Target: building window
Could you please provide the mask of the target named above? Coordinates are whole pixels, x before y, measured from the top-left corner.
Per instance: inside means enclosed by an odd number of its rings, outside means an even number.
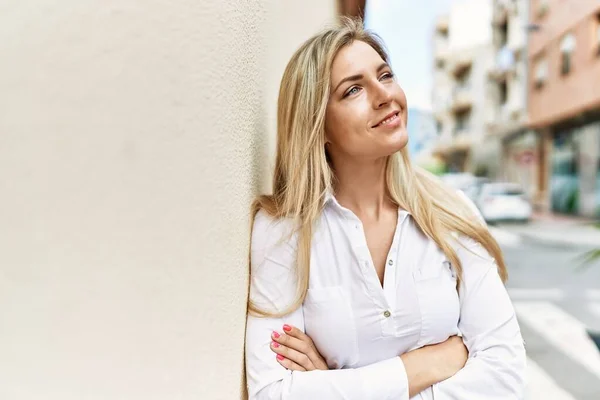
[[[458,85],[462,87],[467,87],[469,83],[471,74],[471,68],[470,66],[468,67],[463,69],[460,73],[456,75],[456,80]]]
[[[538,4],[536,13],[538,18],[542,18],[543,17],[548,13],[549,9],[549,5],[548,0],[538,0]]]
[[[499,101],[500,105],[504,105],[507,103],[508,95],[508,85],[506,79],[499,84]]]
[[[470,109],[465,111],[461,112],[456,115],[455,128],[454,136],[468,133],[470,126],[470,122],[471,114]]]
[[[508,42],[508,21],[505,21],[500,27],[500,47],[504,47]]]
[[[548,77],[548,63],[546,58],[539,58],[535,63],[535,73],[534,80],[535,88],[539,89],[543,87]]]
[[[561,74],[565,75],[569,74],[572,69],[572,59],[575,48],[576,41],[574,35],[569,33],[562,38],[560,50],[561,52]]]
[[[595,41],[594,41],[596,48],[596,55],[600,56],[600,14],[599,12],[596,16],[595,21]]]

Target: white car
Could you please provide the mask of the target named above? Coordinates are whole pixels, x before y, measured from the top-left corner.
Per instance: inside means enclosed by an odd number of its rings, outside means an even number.
[[[477,205],[486,222],[509,221],[515,221],[526,222],[531,218],[532,208],[530,203],[520,185],[512,183],[487,183],[482,186],[477,202]]]

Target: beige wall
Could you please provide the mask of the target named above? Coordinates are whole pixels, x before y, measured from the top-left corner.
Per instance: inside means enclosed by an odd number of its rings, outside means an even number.
[[[235,399],[242,393],[243,342],[247,278],[248,204],[269,170],[268,149],[272,147],[274,101],[281,71],[293,48],[335,14],[335,2],[313,0],[303,2],[285,1],[89,1],[40,0],[3,2],[0,8],[0,314],[0,399]]]

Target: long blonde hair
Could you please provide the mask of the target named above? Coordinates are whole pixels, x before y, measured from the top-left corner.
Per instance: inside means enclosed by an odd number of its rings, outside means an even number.
[[[325,115],[330,92],[330,73],[333,59],[341,48],[355,41],[361,41],[368,44],[389,64],[389,58],[380,39],[374,34],[364,29],[360,19],[343,18],[339,25],[325,30],[305,42],[293,55],[284,72],[279,90],[277,121],[277,149],[273,180],[273,194],[259,196],[252,205],[252,218],[261,209],[274,218],[292,219],[297,230],[298,242],[296,262],[297,294],[295,301],[282,313],[273,313],[260,309],[250,301],[248,310],[257,316],[279,317],[287,314],[300,307],[306,296],[309,279],[311,243],[313,228],[323,209],[326,194],[332,190],[333,174],[327,159],[325,148]],[[388,157],[386,172],[387,189],[393,202],[409,212],[420,230],[435,242],[457,270],[457,289],[462,279],[462,267],[459,259],[451,244],[452,233],[466,236],[481,244],[495,259],[502,279],[507,280],[506,268],[500,248],[485,226],[477,221],[472,210],[456,192],[446,187],[434,176],[424,170],[412,166],[406,148]]]

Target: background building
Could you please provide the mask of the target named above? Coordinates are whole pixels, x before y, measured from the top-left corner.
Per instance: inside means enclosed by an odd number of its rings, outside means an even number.
[[[407,128],[409,137],[408,145],[411,156],[417,156],[420,152],[425,151],[437,140],[437,133],[436,122],[432,116],[431,112],[415,108],[409,108],[408,113],[408,124]]]
[[[529,94],[528,99],[529,127],[536,130],[539,136],[539,143],[536,155],[538,162],[536,202],[541,210],[586,215],[600,215],[600,96],[600,3],[596,0],[583,0],[566,3],[560,0],[531,0],[530,23],[540,27],[537,31],[530,35],[529,58]]]
[[[536,135],[526,128],[527,118],[527,36],[531,29],[528,25],[528,1],[524,0],[509,1],[505,0],[494,0],[493,5],[492,25],[495,62],[489,73],[488,101],[491,105],[487,123],[487,140],[497,148],[497,156],[493,158],[499,161],[502,166],[494,178],[519,183],[531,196],[535,190],[536,166],[535,150],[537,146]]]
[[[469,171],[487,175],[494,166],[488,165],[490,150],[483,143],[490,106],[487,101],[488,71],[493,63],[494,53],[491,43],[492,39],[491,19],[492,15],[491,2],[474,0],[453,4],[449,14],[439,18],[434,35],[434,84],[432,98],[433,108],[440,136],[435,153],[444,159],[449,171]]]

